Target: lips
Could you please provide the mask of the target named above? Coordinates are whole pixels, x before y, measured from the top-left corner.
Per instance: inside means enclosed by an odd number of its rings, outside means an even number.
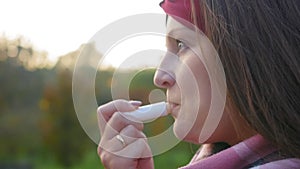
[[[168,101],[167,104],[168,102],[167,107],[168,113],[172,114],[172,117],[173,115],[176,119],[178,112],[178,108],[179,110],[180,105],[176,103]]]

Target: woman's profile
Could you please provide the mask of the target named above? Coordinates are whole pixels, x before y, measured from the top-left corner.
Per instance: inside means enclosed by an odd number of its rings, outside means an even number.
[[[300,1],[296,0],[283,1],[272,0],[164,0],[160,5],[167,15],[167,28],[166,45],[168,50],[155,74],[154,82],[158,87],[166,89],[168,109],[175,120],[173,130],[176,137],[184,141],[202,145],[191,161],[182,169],[239,168],[300,168],[300,67]],[[148,169],[155,168],[150,148],[143,130],[143,124],[123,117],[121,112],[135,111],[143,103],[136,101],[114,100],[98,108],[98,118],[101,134],[101,138],[98,149],[98,153],[104,166],[111,169],[124,168],[139,168]],[[201,132],[205,125],[205,121],[209,114],[212,96],[212,85],[207,68],[203,60],[211,60],[214,56],[216,50],[224,70],[226,85],[226,94],[225,107],[220,120],[215,122],[216,129],[207,137],[202,136]],[[189,89],[189,80],[191,74],[196,85],[197,91]],[[196,112],[191,108],[198,104]],[[196,93],[200,98],[191,96]],[[201,56],[196,52],[201,50]],[[189,73],[185,71],[188,67]]]

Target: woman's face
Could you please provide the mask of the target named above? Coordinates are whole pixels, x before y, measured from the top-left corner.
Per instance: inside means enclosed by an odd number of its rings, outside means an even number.
[[[202,60],[205,59],[209,60],[210,56],[214,53],[214,50],[209,43],[204,36],[178,22],[171,17],[168,17],[166,44],[168,50],[166,54],[163,58],[159,67],[156,72],[154,79],[155,84],[159,87],[167,89],[167,100],[170,112],[175,119],[174,126],[174,134],[180,139],[196,143],[212,142],[221,141],[227,141],[224,137],[232,135],[233,128],[227,114],[222,112],[220,122],[216,121],[215,123],[216,128],[208,139],[203,140],[200,135],[209,111],[211,102],[211,87],[210,78],[205,65]],[[196,33],[200,37],[195,37]]]

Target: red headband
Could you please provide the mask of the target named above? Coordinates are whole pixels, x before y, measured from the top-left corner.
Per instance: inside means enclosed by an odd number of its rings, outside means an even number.
[[[171,16],[173,16],[181,18],[189,22],[194,25],[195,25],[193,17],[192,12],[191,0],[165,0],[161,2],[160,5],[166,13],[167,14]],[[197,25],[196,25],[199,29],[203,31],[204,29],[204,23],[201,16],[199,0],[194,0],[194,6],[196,14]]]

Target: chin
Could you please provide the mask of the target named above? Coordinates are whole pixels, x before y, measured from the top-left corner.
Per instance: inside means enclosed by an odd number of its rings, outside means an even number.
[[[190,123],[186,123],[182,122],[180,123],[177,119],[174,124],[173,131],[175,136],[180,140],[188,142],[195,144],[202,144],[207,142],[209,140],[204,140],[204,138],[199,138],[199,133],[194,130],[194,132],[191,132],[191,130],[192,126],[188,126],[190,125]],[[201,142],[199,141],[202,140]]]
[[[176,124],[176,121],[175,121],[173,129],[173,131],[176,137],[180,140],[181,140],[194,143],[198,143],[198,138],[195,138],[191,137],[192,135],[190,132],[191,128],[187,127],[182,127],[184,126],[188,126],[185,124]]]

